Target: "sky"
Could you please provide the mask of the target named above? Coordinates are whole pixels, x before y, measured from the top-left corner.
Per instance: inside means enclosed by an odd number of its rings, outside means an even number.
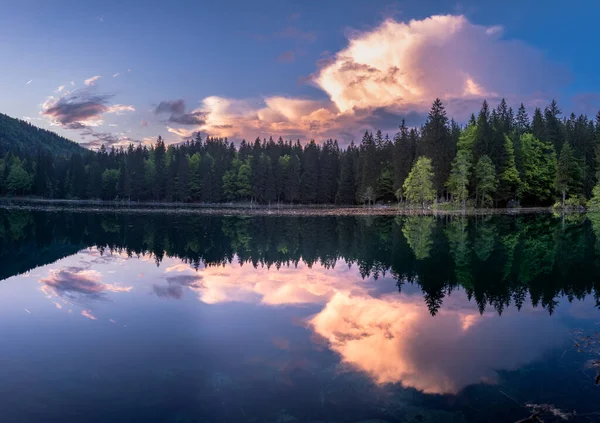
[[[485,98],[494,106],[503,96],[516,109],[522,101],[530,111],[556,98],[564,113],[586,113],[592,117],[600,108],[600,81],[597,77],[598,58],[594,31],[600,4],[592,0],[573,0],[567,4],[553,0],[485,2],[469,0],[391,1],[224,1],[104,1],[100,2],[23,0],[4,6],[0,19],[0,112],[51,130],[93,149],[103,143],[118,146],[133,142],[152,143],[159,134],[169,143],[180,142],[197,134],[227,137],[234,142],[272,136],[303,140],[337,138],[342,145],[360,140],[365,130],[381,129],[393,136],[403,118],[409,127],[421,125],[434,98],[441,97],[450,115],[463,124]]]

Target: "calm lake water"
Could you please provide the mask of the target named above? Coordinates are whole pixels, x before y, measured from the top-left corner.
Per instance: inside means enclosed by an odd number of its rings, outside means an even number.
[[[595,384],[600,312],[600,217],[570,216],[565,219],[548,215],[473,217],[249,217],[158,214],[39,212],[0,210],[0,422],[17,422],[181,422],[511,422],[528,417],[536,404],[554,406],[554,414],[545,408],[540,416],[546,421],[600,421],[600,387]]]

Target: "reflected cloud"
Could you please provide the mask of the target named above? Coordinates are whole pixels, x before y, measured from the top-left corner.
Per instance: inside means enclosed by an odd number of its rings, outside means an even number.
[[[156,295],[161,298],[182,299],[184,291],[182,287],[186,286],[192,289],[201,289],[203,286],[203,276],[196,273],[192,274],[183,274],[169,275],[173,272],[180,272],[193,271],[189,265],[185,265],[182,263],[167,268],[165,272],[166,276],[165,278],[168,284],[167,286],[153,285],[153,290]]]
[[[84,297],[88,299],[98,300],[104,298],[105,292],[112,292],[116,293],[123,292],[128,292],[132,290],[132,286],[122,286],[115,284],[107,284],[100,282],[102,276],[99,271],[73,266],[60,269],[54,269],[49,271],[49,276],[39,280],[39,283],[43,284],[42,290],[46,295],[64,297],[71,299],[75,299],[79,297]]]
[[[536,359],[544,352],[563,343],[568,335],[567,331],[558,329],[548,316],[523,311],[519,314],[509,313],[501,317],[494,314],[480,316],[469,304],[465,296],[463,308],[455,301],[454,307],[445,308],[435,317],[431,316],[420,297],[408,297],[392,295],[381,298],[357,297],[338,292],[323,310],[309,320],[309,325],[316,333],[327,341],[331,349],[340,355],[343,362],[369,375],[377,384],[398,383],[427,393],[440,394],[456,394],[468,385],[480,383],[496,383],[498,370],[514,370]]]
[[[456,394],[470,384],[498,382],[497,370],[513,370],[537,359],[545,352],[562,344],[568,337],[567,331],[556,325],[544,311],[526,307],[519,311],[512,309],[500,316],[495,312],[480,314],[476,305],[469,300],[463,291],[458,291],[445,298],[444,306],[436,317],[432,317],[420,292],[410,295],[393,293],[378,295],[372,281],[363,281],[356,270],[341,266],[332,270],[316,265],[311,268],[301,263],[297,268],[283,268],[275,271],[264,268],[248,271],[245,267],[207,268],[202,270],[203,286],[194,289],[202,302],[213,304],[229,302],[248,302],[274,306],[287,305],[324,305],[320,311],[305,322],[314,333],[351,368],[366,373],[376,384],[399,383],[426,393],[439,394]],[[278,341],[273,341],[280,349],[283,344]]]
[[[83,310],[81,313],[81,315],[91,320],[97,320],[97,316],[96,318],[92,313],[91,310]]]

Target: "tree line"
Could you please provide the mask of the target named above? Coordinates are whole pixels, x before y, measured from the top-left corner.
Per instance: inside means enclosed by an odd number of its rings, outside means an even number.
[[[168,147],[161,137],[150,147],[143,145],[106,149],[103,145],[96,154],[72,153],[69,157],[57,156],[40,148],[35,155],[17,154],[9,150],[0,160],[0,195],[33,195],[46,198],[57,198],[210,203],[233,202],[324,204],[363,204],[400,202],[413,207],[489,207],[550,205],[556,201],[562,207],[590,205],[600,207],[600,189],[598,173],[600,160],[600,111],[593,121],[584,115],[564,117],[555,100],[543,110],[536,108],[531,119],[522,103],[516,112],[503,100],[493,109],[484,101],[478,115],[473,114],[464,127],[449,118],[441,101],[436,98],[421,128],[408,128],[403,120],[393,139],[379,131],[365,133],[360,143],[341,148],[336,140],[329,139],[321,144],[270,138],[248,142],[243,139],[237,148],[225,138],[201,137]]]
[[[419,285],[431,314],[438,313],[446,295],[461,287],[483,312],[490,307],[501,313],[511,305],[519,308],[528,301],[553,313],[561,297],[582,299],[590,296],[600,306],[600,216],[568,215],[565,222],[550,215],[482,216],[469,218],[461,216],[318,216],[286,217],[258,216],[246,217],[207,215],[100,213],[58,213],[0,210],[0,261],[7,264],[0,269],[0,280],[48,263],[95,245],[107,254],[113,251],[133,256],[150,255],[159,266],[164,257],[177,257],[195,268],[236,264],[247,266],[280,268],[301,263],[328,268],[351,265],[357,267],[363,278],[386,278],[400,290],[408,284]]]

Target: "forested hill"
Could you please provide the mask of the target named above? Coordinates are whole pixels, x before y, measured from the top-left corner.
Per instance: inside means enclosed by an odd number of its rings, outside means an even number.
[[[56,156],[61,156],[66,157],[74,153],[84,154],[90,152],[78,144],[53,132],[39,128],[26,121],[10,117],[4,114],[0,113],[0,157],[9,152],[17,156],[35,157],[39,151],[50,153]]]

